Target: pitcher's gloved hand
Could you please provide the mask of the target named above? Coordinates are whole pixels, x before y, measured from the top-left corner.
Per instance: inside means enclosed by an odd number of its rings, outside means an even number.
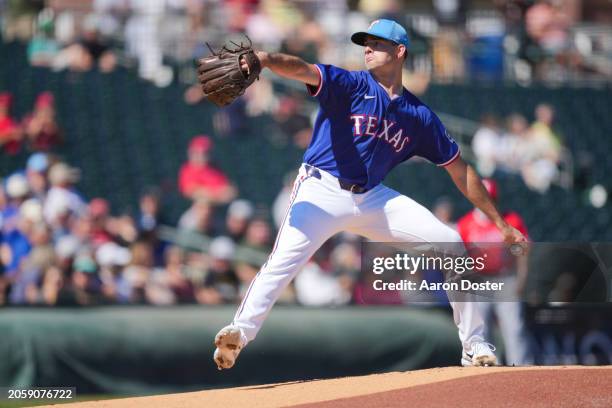
[[[209,45],[212,55],[197,60],[198,70],[198,79],[200,83],[205,97],[218,106],[225,106],[231,103],[245,91],[258,77],[262,69],[262,64],[252,48],[252,44],[249,39],[248,45],[231,42],[231,46],[225,45],[219,50],[215,52]]]

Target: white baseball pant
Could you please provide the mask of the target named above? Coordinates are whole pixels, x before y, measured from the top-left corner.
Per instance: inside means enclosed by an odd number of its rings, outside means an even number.
[[[413,200],[381,184],[371,190],[361,194],[354,194],[340,188],[338,179],[329,173],[319,170],[320,178],[308,174],[306,165],[302,165],[292,191],[289,208],[279,231],[271,254],[252,282],[234,318],[233,324],[241,328],[249,341],[253,340],[261,328],[272,307],[284,289],[323,243],[335,234],[344,231],[354,233],[376,242],[400,242],[457,243],[460,253],[465,249],[458,233],[437,219],[430,211]],[[451,302],[454,319],[459,331],[459,337],[464,347],[469,349],[472,342],[483,341],[484,323],[479,308],[473,302]]]
[[[485,329],[485,334],[487,338],[491,337],[491,322],[494,316],[496,316],[504,343],[505,355],[505,364],[510,366],[515,365],[520,366],[534,364],[534,358],[529,346],[529,340],[522,313],[522,303],[514,301],[505,301],[503,302],[482,302],[478,303],[481,313],[486,324]],[[516,275],[510,275],[503,278],[504,287],[510,293],[516,290],[517,282]]]

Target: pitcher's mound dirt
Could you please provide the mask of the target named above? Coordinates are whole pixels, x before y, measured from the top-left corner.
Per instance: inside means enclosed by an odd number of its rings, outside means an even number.
[[[594,367],[572,366],[568,367],[508,367],[468,368],[452,367],[344,378],[285,383],[155,396],[88,402],[62,405],[77,408],[167,408],[178,407],[185,408],[218,407],[226,408],[293,407],[414,407],[426,408],[437,407],[573,407],[612,407],[612,367]]]

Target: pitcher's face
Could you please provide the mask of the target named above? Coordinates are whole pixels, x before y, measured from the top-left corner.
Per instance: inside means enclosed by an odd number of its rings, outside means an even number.
[[[364,57],[365,65],[368,70],[374,70],[378,68],[398,64],[403,64],[403,59],[404,59],[402,51],[406,47],[394,43],[390,41],[371,36],[368,36],[364,43]]]

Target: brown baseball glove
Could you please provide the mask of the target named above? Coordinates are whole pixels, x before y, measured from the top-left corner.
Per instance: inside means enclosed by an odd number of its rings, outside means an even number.
[[[231,103],[238,97],[243,94],[248,87],[257,79],[262,69],[260,61],[252,48],[252,42],[249,40],[248,44],[237,44],[231,41],[232,46],[224,45],[220,50],[214,51],[207,43],[212,55],[207,57],[202,58],[197,61],[198,77],[200,83],[205,97],[218,106],[225,106]],[[241,61],[245,60],[248,69],[245,70],[241,68]]]

